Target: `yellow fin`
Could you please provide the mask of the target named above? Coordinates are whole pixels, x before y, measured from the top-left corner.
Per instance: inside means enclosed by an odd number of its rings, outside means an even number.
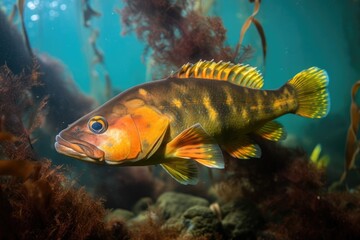
[[[246,135],[241,136],[236,139],[230,140],[229,141],[228,143],[223,145],[223,147],[232,157],[241,159],[258,158],[261,156],[261,150],[259,146],[251,139]]]
[[[279,123],[275,121],[271,121],[269,122],[268,122],[259,129],[255,131],[256,134],[261,136],[263,138],[268,140],[275,141],[284,140],[286,137],[286,133],[282,125]]]
[[[327,88],[329,80],[328,76],[325,70],[320,69],[316,67],[312,67],[302,71],[292,78],[288,83],[290,85],[296,90],[296,94],[298,103],[298,107],[295,113],[302,116],[310,118],[320,118],[324,117],[328,114],[330,107],[330,100],[328,90]]]
[[[166,163],[159,164],[164,168],[164,170],[177,181],[182,184],[187,185],[189,184],[194,185],[198,183],[198,169],[195,163],[190,160],[178,158],[172,158]]]
[[[228,81],[232,83],[240,86],[258,89],[262,88],[263,84],[263,78],[261,74],[255,68],[248,65],[239,64],[235,64],[228,62],[222,62],[204,61],[200,61],[194,64],[188,63],[182,66],[175,76],[179,78],[198,78],[215,80]]]
[[[214,139],[208,135],[199,123],[198,123],[183,131],[170,142],[166,145],[165,156],[168,158],[179,158],[190,159],[194,160],[203,165],[212,168],[224,168],[224,162],[222,153],[220,148]]]

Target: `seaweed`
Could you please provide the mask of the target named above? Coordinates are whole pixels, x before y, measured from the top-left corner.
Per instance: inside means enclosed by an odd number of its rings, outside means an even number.
[[[99,72],[96,67],[96,65],[100,65],[101,67],[104,79],[104,86],[105,84],[104,90],[101,94],[100,101],[104,101],[103,96],[107,100],[113,96],[113,92],[112,88],[111,79],[106,67],[105,62],[105,58],[104,54],[101,50],[98,45],[97,40],[100,34],[100,30],[95,28],[90,24],[90,20],[94,17],[99,17],[102,15],[93,9],[90,4],[90,0],[82,0],[83,12],[84,26],[90,30],[91,34],[89,38],[89,43],[92,50],[94,56],[91,62],[91,73],[92,71],[91,77],[95,80],[99,76]],[[92,86],[96,89],[99,89],[96,85],[96,81],[92,83],[96,86]]]
[[[6,65],[1,67],[0,68],[0,97],[1,129],[3,138],[13,141],[1,141],[0,144],[2,152],[11,159],[18,159],[27,156],[30,158],[35,159],[35,153],[32,148],[30,138],[31,131],[33,131],[40,123],[40,117],[44,105],[47,98],[40,100],[37,108],[38,110],[27,118],[29,127],[26,127],[23,121],[23,116],[28,113],[32,112],[28,110],[35,105],[30,93],[31,88],[39,84],[37,71],[37,67],[32,68],[33,73],[29,75],[19,74],[21,75],[14,75]]]
[[[106,213],[101,201],[92,199],[82,188],[78,189],[74,187],[74,183],[66,178],[60,167],[52,167],[49,161],[40,159],[32,147],[30,139],[31,133],[37,129],[44,118],[43,111],[48,98],[44,98],[36,104],[30,91],[39,84],[39,76],[36,65],[32,70],[32,74],[14,75],[6,65],[0,68],[0,107],[1,117],[0,142],[2,157],[8,160],[0,160],[0,239],[84,239],[88,237],[101,238],[111,236],[113,228],[108,229],[103,220]]]
[[[66,179],[62,172],[60,167],[52,168],[49,161],[43,161],[37,162],[25,160],[18,161],[10,160],[0,160],[0,204],[1,222],[6,224],[0,226],[0,230],[6,225],[6,231],[0,231],[0,238],[5,239],[69,239],[102,238],[107,236],[111,236],[111,232],[107,230],[103,220],[106,213],[102,205],[101,201],[92,199],[82,188],[78,189],[74,187],[74,183]]]
[[[149,240],[159,240],[157,239],[165,240],[169,240],[176,239],[179,237],[181,230],[175,227],[163,227],[163,223],[165,223],[160,219],[162,218],[151,217],[151,213],[149,211],[149,215],[148,215],[146,220],[141,222],[136,223],[132,226],[132,230],[130,235],[131,239],[138,240],[146,239]]]
[[[83,22],[85,27],[90,27],[90,20],[94,17],[100,17],[101,15],[101,14],[93,9],[90,5],[90,0],[82,0],[83,12]]]
[[[34,55],[32,51],[32,50],[29,39],[26,29],[25,25],[24,16],[24,8],[25,0],[17,0],[17,7],[19,12],[21,23],[22,28],[24,37],[25,39],[25,43],[28,51],[31,57],[35,56]]]
[[[18,11],[18,7],[17,4],[14,4],[12,9],[9,15],[8,20],[9,22],[13,22],[15,18],[15,15],[16,17]]]
[[[43,123],[41,130],[47,134],[56,132],[63,128],[69,123],[75,120],[90,110],[94,104],[94,100],[80,92],[76,86],[73,80],[64,74],[65,70],[61,63],[45,55],[41,55],[32,57],[28,50],[21,35],[13,24],[9,22],[3,11],[0,11],[0,28],[2,31],[2,36],[0,39],[0,67],[6,64],[7,72],[12,72],[8,75],[17,83],[11,82],[11,79],[4,80],[1,84],[7,84],[12,88],[8,90],[9,97],[11,95],[16,99],[14,101],[20,104],[21,100],[28,104],[43,106],[42,111],[42,115],[37,115],[38,119]],[[6,113],[1,112],[4,127],[12,127],[14,119],[10,120],[11,117]],[[6,102],[12,99],[1,94],[0,99],[0,104],[8,109],[13,105]],[[32,108],[35,112],[28,112],[30,118],[35,117],[36,108]],[[28,81],[32,78],[35,81]],[[10,131],[3,128],[3,131]],[[7,76],[4,72],[3,76]],[[21,131],[20,127],[17,131]],[[22,109],[18,108],[19,112]],[[6,90],[1,88],[2,91]]]
[[[360,192],[328,192],[325,187],[325,178],[324,169],[318,167],[311,162],[303,151],[294,149],[289,149],[276,144],[259,140],[262,150],[262,158],[249,161],[241,161],[234,159],[228,159],[228,170],[234,173],[216,187],[220,206],[230,201],[237,202],[247,200],[255,204],[265,222],[264,226],[256,229],[257,234],[260,239],[266,238],[283,239],[296,239],[300,237],[304,239],[354,239],[360,237],[360,231],[355,225],[360,219]]]
[[[82,93],[71,78],[65,74],[66,72],[62,64],[58,61],[46,55],[42,55],[37,57],[39,64],[39,71],[41,75],[39,79],[40,84],[31,89],[31,94],[37,98],[43,98],[48,95],[46,110],[47,113],[44,125],[41,130],[44,132],[52,134],[59,131],[69,124],[90,111],[95,104],[95,101],[90,97]]]
[[[350,119],[350,125],[348,129],[347,134],[345,150],[345,158],[344,171],[340,178],[339,183],[340,185],[346,178],[347,174],[349,170],[354,168],[355,164],[355,161],[360,149],[359,141],[357,137],[360,121],[360,109],[356,102],[356,95],[360,86],[360,80],[353,85],[351,92],[351,96]]]
[[[261,38],[263,49],[264,63],[266,55],[266,40],[263,28],[259,21],[255,18],[260,6],[260,1],[256,0],[254,12],[243,25],[240,36],[240,40],[234,49],[226,43],[226,30],[222,24],[222,20],[218,17],[205,16],[198,1],[193,2],[185,0],[178,1],[162,0],[153,0],[144,2],[137,0],[124,0],[125,7],[120,11],[121,19],[124,30],[122,32],[123,35],[133,31],[136,33],[139,39],[147,43],[145,54],[151,49],[152,51],[151,57],[158,63],[164,65],[168,70],[175,67],[179,67],[187,62],[196,62],[201,59],[205,59],[217,61],[221,61],[243,62],[251,55],[252,51],[250,47],[241,45],[245,33],[252,22],[254,24]]]
[[[145,52],[152,48],[152,56],[157,63],[163,64],[167,67],[178,67],[187,62],[195,62],[201,59],[213,59],[216,61],[233,61],[235,53],[233,49],[225,44],[226,36],[226,31],[219,17],[210,17],[202,15],[200,11],[196,10],[190,1],[185,0],[177,1],[155,0],[147,1],[131,0],[124,0],[125,6],[120,12],[122,23],[124,27],[122,34],[126,34],[132,31],[135,31],[139,39],[145,41],[148,45]]]
[[[242,45],[243,39],[245,35],[251,24],[251,23],[254,24],[260,37],[262,45],[263,57],[264,64],[265,63],[267,51],[267,46],[265,34],[264,30],[261,24],[255,17],[259,11],[260,9],[261,0],[250,0],[250,2],[254,2],[255,6],[254,7],[253,13],[247,19],[243,25],[241,29],[240,35],[239,42],[236,46],[235,52],[234,55],[234,59],[239,53],[239,51]]]

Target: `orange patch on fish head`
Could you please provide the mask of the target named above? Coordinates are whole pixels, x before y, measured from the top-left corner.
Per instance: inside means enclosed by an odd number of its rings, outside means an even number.
[[[107,118],[98,115],[87,118],[83,118],[70,125],[70,126],[59,133],[56,137],[55,147],[58,152],[63,154],[83,160],[99,163],[119,164],[126,160],[135,159],[141,151],[141,146],[136,126],[130,115],[126,115],[122,117],[115,117],[109,114]]]
[[[125,116],[109,121],[109,126],[107,130],[104,134],[102,141],[98,145],[101,150],[105,152],[105,159],[107,163],[112,164],[119,164],[126,160],[137,160],[138,156],[142,150],[138,132],[137,128],[130,114]]]

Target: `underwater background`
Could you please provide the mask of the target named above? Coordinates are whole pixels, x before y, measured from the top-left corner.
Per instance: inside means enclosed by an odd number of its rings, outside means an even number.
[[[360,219],[360,176],[356,168],[358,119],[359,113],[356,103],[356,96],[351,96],[352,87],[360,78],[360,0],[277,0],[178,1],[174,0],[129,1],[113,0],[102,1],[98,0],[28,0],[24,1],[0,0],[0,65],[9,67],[1,69],[0,86],[3,90],[1,99],[0,140],[0,173],[1,177],[0,200],[0,239],[210,239],[314,239],[320,236],[326,239],[356,239],[360,234],[357,224]],[[162,172],[161,167],[126,167],[122,168],[93,165],[58,154],[54,149],[55,135],[69,124],[117,94],[133,86],[165,77],[185,63],[211,59],[229,61],[213,54],[223,45],[234,50],[238,43],[242,26],[253,12],[256,4],[260,6],[256,19],[260,26],[250,25],[243,38],[241,53],[237,59],[258,68],[264,76],[264,89],[277,89],[301,70],[314,66],[327,70],[330,81],[329,86],[331,109],[326,118],[316,120],[287,115],[279,119],[287,131],[287,139],[277,144],[262,143],[263,158],[239,163],[230,162],[228,170],[208,172],[205,168],[201,169],[200,183],[195,186],[182,186]],[[150,16],[165,17],[168,9],[178,10],[185,23],[194,24],[203,35],[197,36],[201,50],[195,50],[190,47],[181,49],[169,43],[164,53],[157,49],[145,29],[151,32],[160,27],[159,20]],[[184,53],[180,64],[164,54],[175,50]],[[224,28],[215,25],[209,26],[208,18],[219,18]],[[216,27],[227,30],[225,36],[216,36]],[[15,225],[26,220],[19,232],[15,231]],[[205,41],[207,36],[213,37],[220,42]],[[182,40],[187,38],[176,33],[175,37]],[[60,220],[47,224],[54,216]],[[196,12],[200,17],[192,17],[191,12]],[[39,167],[32,164],[44,161]],[[206,35],[208,27],[213,31]],[[27,47],[25,33],[29,43]],[[20,210],[26,214],[19,215]]]

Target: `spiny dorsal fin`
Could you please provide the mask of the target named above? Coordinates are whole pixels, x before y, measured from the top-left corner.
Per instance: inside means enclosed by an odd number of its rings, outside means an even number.
[[[182,66],[175,76],[179,78],[199,78],[215,80],[228,81],[232,83],[240,86],[258,89],[262,88],[263,84],[263,79],[261,74],[255,68],[248,65],[238,64],[234,64],[230,62],[226,62],[202,61],[200,61],[194,64],[188,63]]]

